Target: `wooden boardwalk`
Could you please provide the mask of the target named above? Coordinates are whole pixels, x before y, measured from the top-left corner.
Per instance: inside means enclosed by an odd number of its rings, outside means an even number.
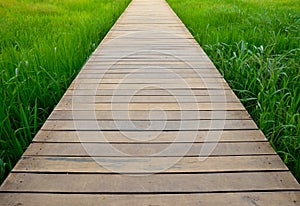
[[[0,188],[0,205],[41,205],[45,206],[70,205],[170,205],[174,206],[193,205],[257,205],[300,205],[300,186],[274,151],[222,77],[185,27],[164,0],[133,0],[129,6],[85,65],[11,173]]]

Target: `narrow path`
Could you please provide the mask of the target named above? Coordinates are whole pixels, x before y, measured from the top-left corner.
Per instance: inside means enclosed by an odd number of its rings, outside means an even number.
[[[87,62],[11,173],[0,188],[0,205],[41,205],[46,206],[69,205],[124,205],[206,205],[238,205],[300,205],[300,186],[274,151],[225,81],[185,27],[164,0],[133,0],[129,6]]]

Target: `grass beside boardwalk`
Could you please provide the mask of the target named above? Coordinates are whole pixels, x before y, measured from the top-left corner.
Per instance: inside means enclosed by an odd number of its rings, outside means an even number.
[[[167,0],[170,5],[189,29],[220,71],[246,107],[255,121],[262,130],[278,153],[298,180],[300,180],[300,77],[300,0],[184,0]]]
[[[12,168],[28,145],[39,128],[47,117],[83,64],[128,4],[130,0],[65,0],[61,1],[53,0],[0,0],[0,183]]]

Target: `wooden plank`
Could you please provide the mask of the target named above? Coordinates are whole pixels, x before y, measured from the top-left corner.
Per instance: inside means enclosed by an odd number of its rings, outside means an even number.
[[[214,131],[197,131],[195,134],[195,131],[173,131],[163,132],[159,134],[155,131],[127,131],[124,133],[121,131],[54,131],[46,131],[40,130],[33,140],[33,142],[82,142],[86,143],[89,142],[108,143],[106,142],[115,143],[134,143],[138,139],[140,143],[144,142],[153,143],[173,143],[174,141],[183,143],[186,142],[192,142],[196,143],[211,142],[257,142],[268,141],[260,130],[246,130]],[[179,134],[188,137],[193,135],[196,137],[192,139],[186,138],[177,138]],[[127,138],[130,137],[136,137],[134,138]]]
[[[111,95],[93,96],[81,95],[71,96],[67,95],[62,98],[60,102],[64,102],[66,104],[67,102],[82,103],[107,103],[111,102],[128,103],[128,102],[133,103],[177,103],[175,102],[182,103],[189,103],[193,102],[204,103],[208,103],[212,102],[215,103],[219,102],[224,103],[234,102],[238,103],[241,101],[234,96],[198,96],[170,96],[172,95],[166,96],[141,96],[143,95],[135,96],[131,96],[129,97],[125,95],[115,95],[117,96]]]
[[[173,33],[171,32],[167,32],[159,34],[157,32],[149,30],[149,34],[145,33],[142,32],[145,30],[133,30],[135,29],[128,30],[121,30],[122,29],[124,29],[125,25],[121,25],[120,30],[115,30],[114,29],[110,30],[110,31],[106,37],[108,40],[115,38],[125,38],[129,36],[130,37],[142,37],[146,39],[151,37],[155,39],[157,38],[160,39],[173,39],[177,37],[177,38],[182,39],[188,38],[190,39],[194,39],[188,35],[187,31],[184,31],[179,29]],[[158,30],[159,29],[155,30],[158,31]]]
[[[168,49],[166,48],[163,50],[162,51],[149,48],[147,49],[140,50],[136,50],[136,53],[130,53],[127,51],[131,51],[134,49],[132,48],[124,48],[124,47],[119,50],[115,47],[111,48],[107,47],[104,49],[103,50],[102,45],[106,43],[104,43],[100,46],[102,47],[97,48],[93,54],[100,55],[104,54],[105,53],[106,55],[117,54],[124,54],[121,56],[127,56],[143,54],[146,52],[153,54],[154,52],[162,54],[164,56],[172,56],[178,55],[178,57],[182,57],[179,55],[183,54],[183,56],[186,56],[187,53],[185,53],[187,49],[183,50],[181,50],[169,47]],[[198,56],[195,54],[200,53],[201,53],[200,56],[204,54],[203,50],[204,49],[192,47],[194,48],[189,48],[189,52],[191,53],[191,56]],[[130,29],[133,30],[137,30],[134,28],[124,28],[128,30]],[[148,32],[149,31],[148,29],[144,29],[144,32]],[[156,32],[159,34],[162,32],[158,31]],[[127,41],[129,41],[128,38]]]
[[[135,176],[124,175],[86,174],[48,174],[16,173],[11,173],[5,181],[0,190],[0,191],[21,192],[53,192],[58,193],[62,192],[75,193],[151,193],[182,193],[205,192],[219,192],[242,191],[272,191],[281,190],[279,191],[299,190],[299,185],[295,179],[291,176],[289,172],[245,172],[243,173],[225,173],[191,174],[162,174]]]
[[[123,48],[128,49],[132,49],[135,47],[133,46],[137,46],[135,50],[137,51],[141,50],[156,51],[161,52],[165,50],[172,50],[180,48],[191,51],[200,51],[198,50],[196,42],[192,41],[190,39],[186,39],[186,44],[178,44],[180,45],[175,44],[169,45],[164,43],[153,45],[150,44],[146,45],[142,43],[136,45],[135,44],[133,40],[132,42],[131,40],[132,44],[128,43],[126,44],[125,42],[126,47]],[[110,45],[114,45],[114,40],[110,40],[108,45],[107,42],[104,42],[101,47],[100,50],[107,49],[109,50],[116,49],[117,46],[111,47],[107,47]],[[145,29],[145,27],[136,25],[138,26],[136,28],[133,24],[133,27],[122,27],[125,28],[136,29],[140,28]],[[163,32],[160,30],[158,30],[158,32]],[[168,27],[165,27],[165,29],[168,29]],[[172,27],[169,28],[172,29]]]
[[[121,206],[136,205],[155,205],[166,206],[170,205],[174,206],[193,205],[218,206],[230,205],[231,206],[239,206],[243,205],[248,206],[259,205],[276,206],[280,205],[289,206],[295,206],[299,205],[300,199],[300,191],[284,192],[238,192],[234,193],[230,192],[226,193],[209,193],[187,194],[137,194],[121,195],[113,194],[115,195],[91,194],[70,194],[28,193],[0,193],[0,205],[7,206],[15,205],[30,206],[49,206],[66,205],[79,206],[86,205],[84,206],[107,205]]]
[[[210,143],[178,143],[174,142],[170,144],[164,143],[156,144],[144,143],[140,143],[137,139],[135,143],[124,143],[116,144],[107,142],[106,144],[100,143],[32,143],[24,153],[25,156],[39,155],[48,156],[64,156],[84,157],[89,156],[108,157],[121,156],[125,157],[134,156],[143,157],[151,155],[152,156],[172,157],[193,156],[211,156],[254,155],[263,155],[276,154],[268,142],[256,142]]]
[[[108,84],[118,84],[122,83],[131,84],[160,84],[164,85],[164,84],[168,85],[169,84],[175,84],[177,83],[182,85],[183,83],[192,85],[195,84],[206,84],[204,83],[210,84],[214,83],[217,84],[221,83],[226,84],[225,80],[220,77],[201,77],[201,75],[198,77],[185,78],[183,79],[179,76],[181,75],[173,74],[169,74],[174,78],[157,78],[159,79],[148,77],[150,78],[145,78],[141,79],[137,78],[132,78],[137,74],[131,74],[127,76],[125,77],[127,78],[111,78],[113,79],[105,78],[100,79],[94,78],[79,78],[74,80],[73,83],[80,83],[87,84],[85,83],[91,84],[95,83]]]
[[[189,55],[182,53],[178,52],[178,56],[180,53],[180,59],[176,58],[176,56],[172,54],[172,55],[167,54],[163,55],[156,52],[140,53],[140,52],[137,54],[132,54],[128,56],[121,55],[123,54],[121,53],[117,53],[101,55],[98,54],[91,56],[91,58],[87,61],[93,63],[91,62],[97,61],[95,62],[106,61],[110,61],[118,59],[122,58],[121,59],[121,61],[171,61],[169,62],[176,61],[192,61],[192,62],[196,61],[198,62],[203,61],[207,61],[210,59],[204,53],[200,54],[193,53],[195,54]],[[142,37],[131,37],[136,39]],[[123,41],[129,39],[127,38],[123,38]],[[152,39],[142,38],[147,40],[148,41]]]
[[[141,130],[146,131],[193,131],[206,130],[210,131],[215,130],[243,130],[258,129],[256,125],[253,120],[215,120],[217,119],[209,120],[166,120],[133,120],[135,121],[127,120],[87,120],[54,120],[50,120],[46,121],[41,130],[53,130],[74,131],[87,130],[96,131],[103,130],[116,131],[120,130],[127,131]]]
[[[135,47],[139,49],[148,49],[151,45],[152,49],[153,47],[156,49],[167,48],[169,49],[170,47],[180,49],[180,48],[187,49],[191,49],[189,48],[193,46],[197,46],[197,42],[192,42],[180,43],[176,44],[176,40],[175,40],[172,42],[163,42],[163,40],[161,41],[155,41],[152,43],[149,41],[145,41],[144,39],[144,42],[137,42],[127,43],[123,41],[121,42],[115,41],[111,41],[108,46],[115,47],[133,48]],[[104,48],[108,45],[103,44],[103,48]]]
[[[65,104],[58,104],[55,108],[55,110],[96,110],[108,111],[115,110],[125,110],[132,111],[155,110],[178,111],[186,111],[197,110],[202,111],[207,110],[211,111],[218,110],[246,110],[241,103],[226,103],[228,104],[220,103],[117,103],[119,102],[111,103],[86,104],[75,103],[69,102]]]
[[[95,56],[92,58],[90,58],[86,65],[88,70],[89,66],[93,66],[94,63],[98,65],[104,65],[108,64],[112,62],[117,64],[118,65],[123,65],[123,64],[127,65],[134,63],[133,65],[136,65],[136,63],[141,63],[139,64],[144,65],[150,63],[150,65],[154,64],[157,65],[157,62],[163,62],[163,66],[165,64],[170,64],[172,65],[176,63],[177,66],[178,62],[180,64],[185,64],[185,68],[178,69],[178,72],[189,72],[194,68],[186,68],[187,66],[187,62],[191,62],[199,64],[203,64],[208,65],[208,68],[202,68],[201,71],[210,71],[215,69],[210,67],[213,65],[209,62],[209,58],[206,56],[189,57],[184,57],[179,59],[175,57],[169,55],[165,57],[163,56],[158,57],[156,56],[151,57],[151,56],[144,57],[136,55],[127,56],[123,55],[123,56],[110,57],[106,56]],[[152,71],[161,72],[159,68],[151,68],[151,67],[147,69],[143,69],[143,71]],[[95,66],[94,69],[98,69]],[[127,71],[130,69],[124,69]]]
[[[88,60],[88,62],[93,61],[93,58],[95,58],[102,56],[114,57],[123,58],[128,58],[132,56],[139,56],[147,54],[147,53],[151,55],[158,54],[165,56],[179,56],[180,58],[184,58],[188,56],[194,57],[199,56],[201,57],[205,55],[202,49],[189,49],[188,51],[184,50],[176,50],[172,48],[163,50],[164,53],[158,51],[152,50],[142,50],[138,51],[138,54],[133,55],[128,52],[133,50],[130,48],[121,47],[120,50],[116,50],[113,46],[112,48],[107,48],[106,47],[105,52],[100,48],[96,49],[94,53],[95,57],[92,56],[92,60]]]
[[[70,89],[66,91],[65,95],[70,95],[74,96],[78,95],[83,96],[104,96],[108,95],[121,96],[177,96],[186,96],[191,92],[190,90],[182,89],[172,89],[168,90],[158,89],[150,89],[144,88],[143,90],[139,90],[137,93],[136,90],[122,90],[122,92],[116,92],[115,90],[109,89],[103,90],[105,89],[99,90],[74,90]],[[192,90],[193,97],[194,96],[215,96],[220,95],[222,96],[233,95],[233,91],[231,90],[205,90],[207,89],[202,90],[198,89],[199,90]]]
[[[109,62],[90,60],[85,64],[84,68],[88,67],[89,69],[82,70],[83,73],[93,72],[89,70],[96,70],[101,71],[99,68],[103,67],[111,70],[122,69],[127,69],[127,72],[136,72],[141,71],[139,73],[143,72],[149,75],[152,73],[165,73],[168,71],[167,75],[171,72],[182,73],[189,72],[189,73],[193,72],[204,73],[208,72],[212,74],[219,74],[218,72],[210,61],[204,61],[207,59],[197,62],[191,62],[193,63],[181,61],[175,62],[167,62],[159,63],[155,61],[152,62],[148,61],[143,62],[130,60],[130,62],[125,61],[121,61],[121,59],[116,59]]]
[[[108,174],[117,171],[123,173],[151,173],[155,172],[166,173],[187,173],[220,172],[270,171],[280,170],[278,171],[288,170],[277,155],[269,155],[265,156],[225,156],[201,158],[197,157],[185,157],[181,158],[175,157],[100,157],[54,157],[26,156],[21,159],[13,170],[13,172],[27,172],[50,173],[101,173]],[[165,164],[169,166],[168,168],[164,168]]]
[[[184,47],[191,46],[197,46],[197,42],[190,38],[188,39],[187,37],[186,39],[182,38],[172,39],[174,38],[165,39],[167,38],[153,38],[152,41],[147,41],[148,39],[143,38],[139,37],[141,38],[136,38],[135,41],[129,41],[131,42],[126,41],[122,38],[109,39],[112,40],[108,43],[114,45],[116,44],[132,46],[133,45],[149,45],[149,43],[153,42],[153,45],[162,46],[171,45],[175,47],[176,46],[186,46]],[[175,43],[177,42],[178,44]],[[129,28],[128,26],[127,28]],[[133,44],[130,44],[131,43]]]
[[[150,83],[154,84],[156,83],[163,84],[167,84],[178,83],[178,81],[182,81],[183,80],[179,77],[171,79],[136,79],[132,78],[128,79],[129,78],[123,79],[76,79],[72,82],[78,84],[95,83],[99,83],[103,84],[114,83]],[[225,80],[222,78],[185,78],[184,81],[186,84],[193,83],[201,83],[212,82],[225,83]]]
[[[202,73],[219,74],[217,70],[209,63],[205,62],[201,62],[201,66],[206,66],[203,68],[199,67],[199,68],[186,65],[188,63],[182,62],[176,62],[172,63],[166,62],[166,66],[157,64],[157,61],[161,61],[159,60],[147,61],[143,60],[135,59],[124,60],[116,58],[108,61],[98,60],[100,61],[92,60],[88,61],[85,66],[85,69],[80,72],[81,74],[90,73],[95,73],[99,74],[104,73],[118,73],[151,74],[172,74],[170,73],[185,74],[198,73],[199,75]],[[171,67],[175,65],[178,67]],[[131,63],[135,61],[135,64]],[[168,67],[170,64],[171,68]]]
[[[127,77],[128,75],[127,73],[121,74],[120,73],[114,74],[103,74],[79,73],[78,78],[82,78],[103,79],[107,78],[111,79],[114,78],[118,79]],[[173,73],[165,73],[161,74],[157,73],[147,74],[139,73],[141,74],[134,74],[135,78],[143,79],[147,79],[151,78],[156,79],[164,79],[169,78],[175,74]],[[223,77],[218,73],[203,73],[199,74],[195,73],[190,73],[186,74],[184,73],[179,75],[182,78],[195,78],[214,77],[212,78],[219,77]],[[174,74],[172,75],[169,74]]]
[[[238,120],[251,119],[250,115],[244,111],[184,111],[186,112],[178,111],[165,111],[163,116],[160,111],[155,112],[155,111],[150,112],[148,111],[129,111],[131,112],[119,110],[116,115],[113,111],[79,111],[65,110],[59,111],[54,109],[48,119],[51,120],[128,120],[128,119],[132,121],[137,120],[163,120],[161,119],[170,120],[205,120],[216,119],[214,120],[221,119],[232,119]]]
[[[105,45],[105,43],[104,43],[101,48],[102,50],[105,49],[115,49],[120,48],[121,50],[119,51],[129,51],[130,48],[132,50],[130,51],[147,50],[157,50],[163,52],[169,50],[183,50],[190,51],[194,52],[198,50],[194,49],[191,49],[191,47],[196,46],[198,45],[196,43],[188,45],[183,44],[179,45],[165,44],[166,45],[157,44],[153,45],[150,43],[145,45],[145,44],[136,45],[132,44],[123,45],[117,44],[113,44]],[[121,49],[124,48],[124,50]]]
[[[162,84],[158,83],[152,84],[154,83],[144,84],[128,84],[120,82],[121,83],[111,84],[103,84],[99,83],[91,84],[80,84],[74,83],[76,84],[71,84],[70,87],[72,89],[92,89],[90,90],[103,89],[131,89],[156,88],[172,89],[185,88],[192,90],[193,89],[229,89],[228,85],[225,83],[214,83],[210,82],[204,83],[192,84],[184,82],[176,84]]]

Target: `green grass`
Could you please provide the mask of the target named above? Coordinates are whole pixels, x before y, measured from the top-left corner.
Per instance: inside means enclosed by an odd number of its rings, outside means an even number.
[[[180,0],[167,0],[171,6],[192,33],[241,100],[257,124],[267,137],[269,141],[298,180],[300,180],[300,77],[300,0],[294,0]]]
[[[70,83],[91,53],[96,47],[131,0],[8,0],[0,0],[0,124],[0,184],[27,147],[38,130],[61,97]]]

